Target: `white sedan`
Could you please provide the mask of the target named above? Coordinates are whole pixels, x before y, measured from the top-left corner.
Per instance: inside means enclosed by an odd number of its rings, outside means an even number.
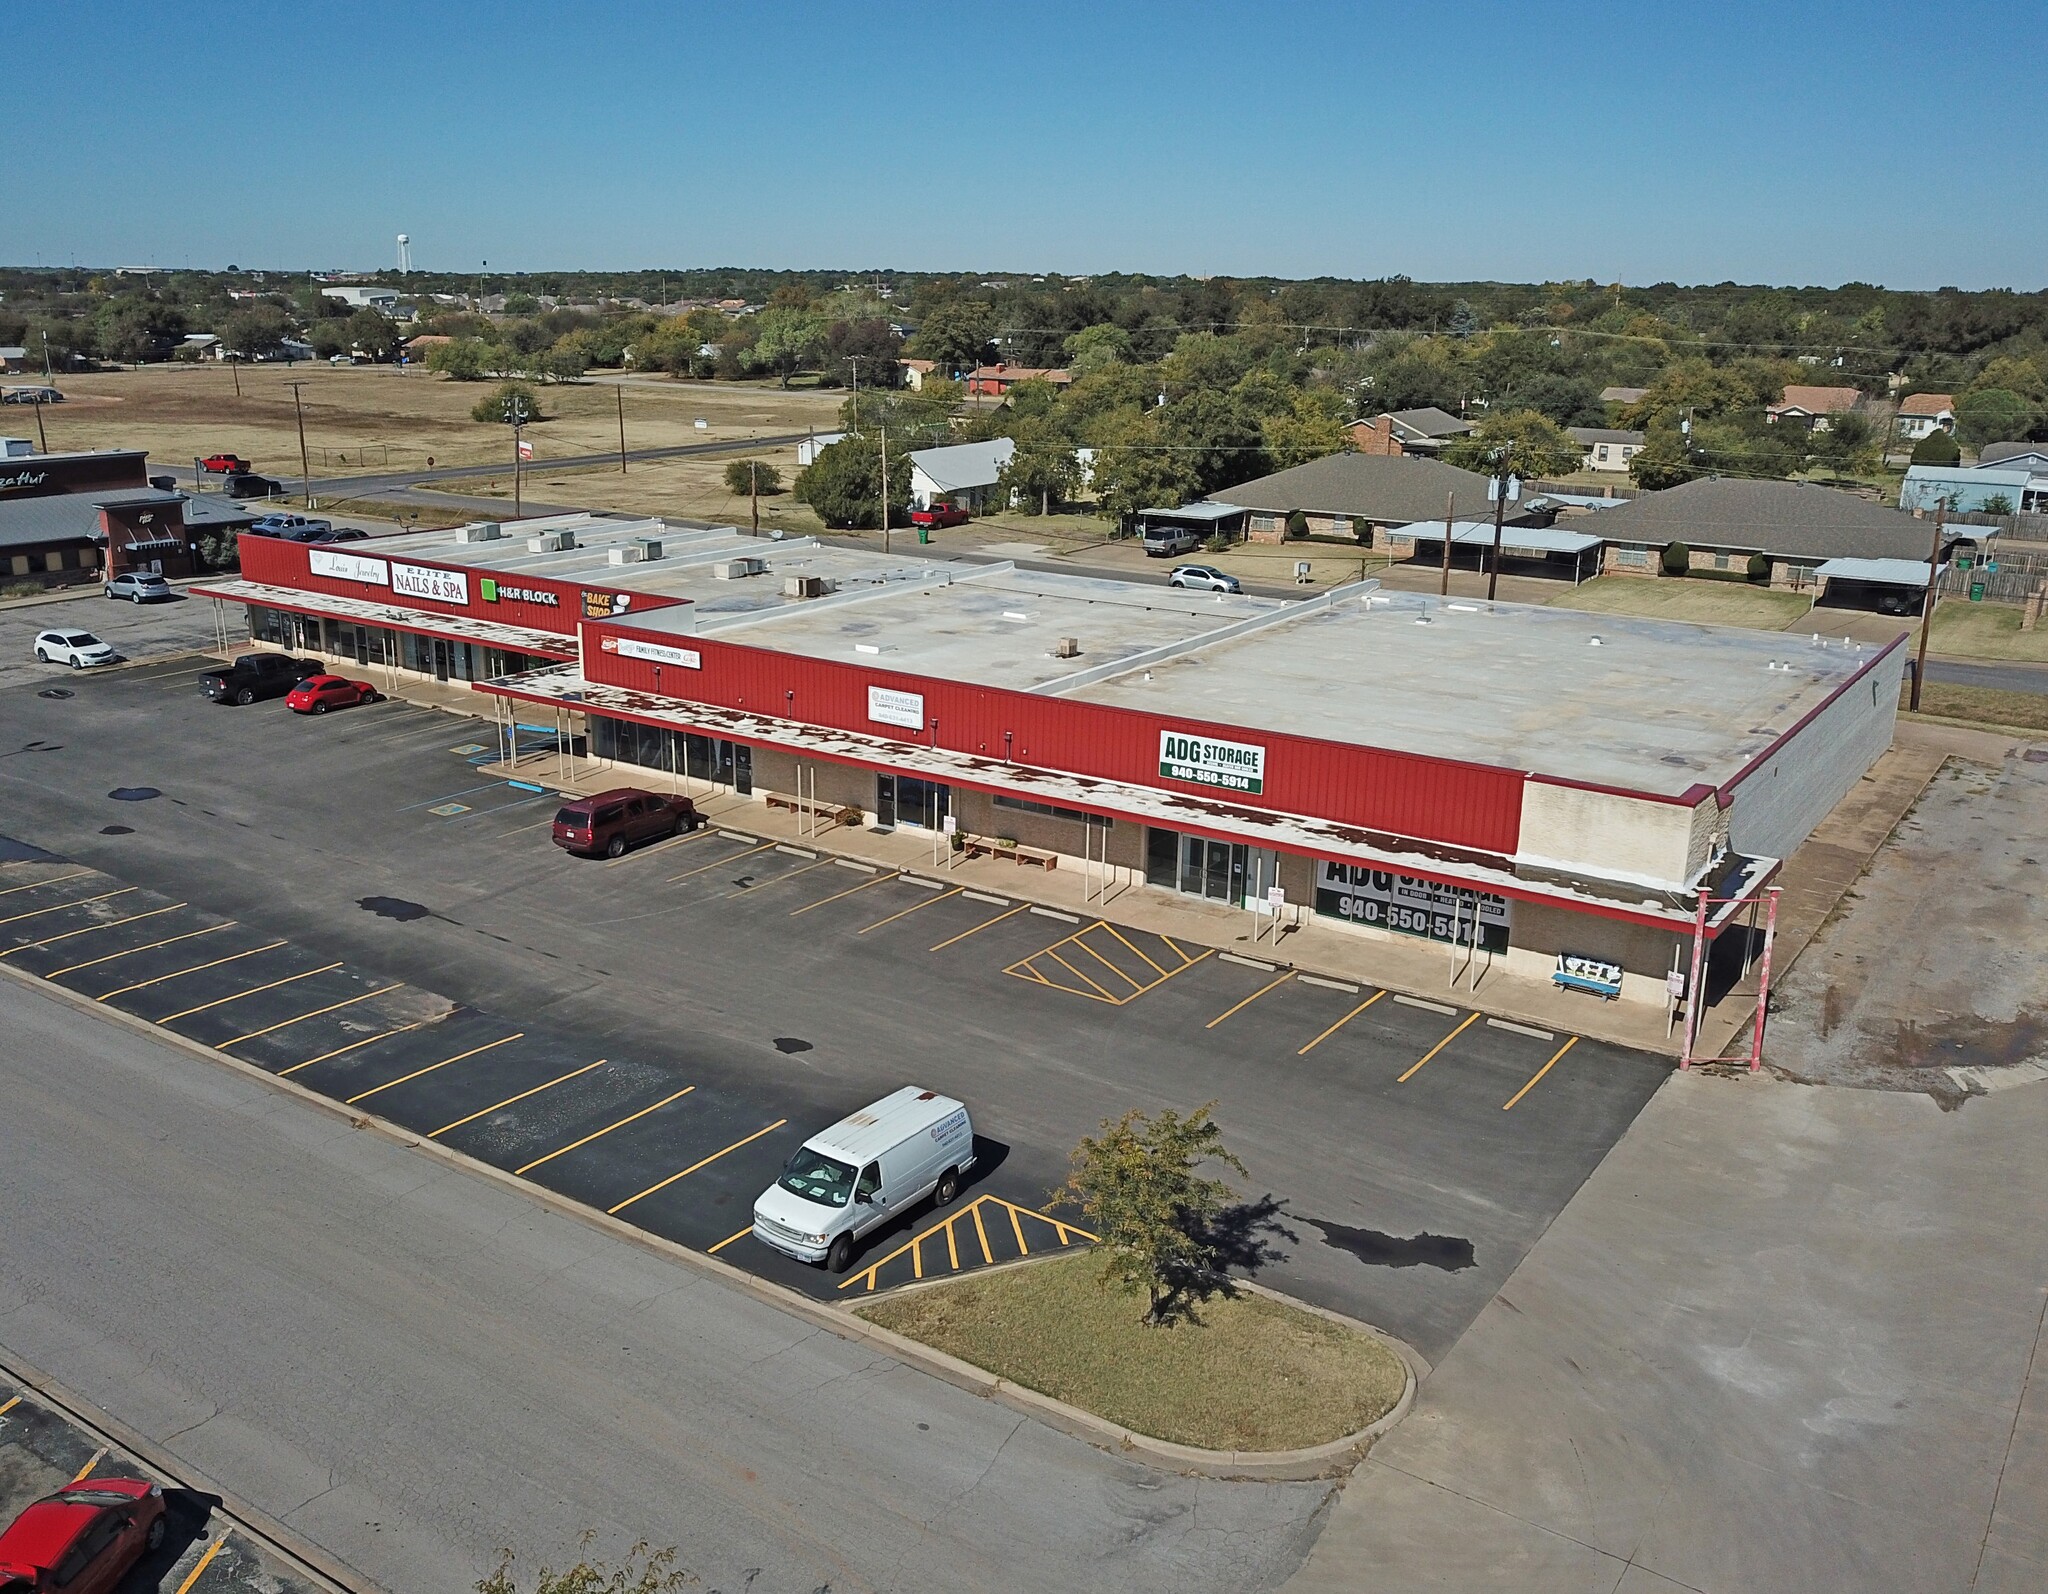
[[[39,662],[67,664],[75,669],[115,662],[118,656],[114,648],[90,632],[81,630],[46,630],[37,634],[34,646],[35,656]]]

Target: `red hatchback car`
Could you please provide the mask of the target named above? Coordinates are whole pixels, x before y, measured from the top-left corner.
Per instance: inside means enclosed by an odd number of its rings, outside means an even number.
[[[164,1500],[160,1486],[141,1480],[106,1478],[75,1484],[28,1506],[0,1537],[0,1591],[62,1590],[66,1594],[111,1594],[138,1560],[162,1546],[167,1529]]]
[[[330,708],[346,707],[377,701],[381,695],[370,682],[353,681],[329,674],[315,674],[300,681],[285,697],[286,705],[295,712],[317,714],[325,713]]]
[[[554,843],[575,854],[620,857],[630,846],[642,841],[668,838],[696,828],[705,821],[688,797],[658,794],[627,786],[570,801],[557,811],[552,829]]]

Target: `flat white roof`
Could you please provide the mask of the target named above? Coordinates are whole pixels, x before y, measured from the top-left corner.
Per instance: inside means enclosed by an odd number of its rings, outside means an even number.
[[[1837,558],[1825,561],[1816,567],[1816,575],[1825,578],[1840,577],[1844,579],[1926,587],[1930,569],[1924,561],[1884,558]]]
[[[1507,526],[1502,529],[1502,545],[1505,552],[1578,553],[1602,546],[1605,538],[1563,529]],[[1495,531],[1491,522],[1460,521],[1453,524],[1454,544],[1492,546]],[[1388,529],[1389,537],[1441,542],[1444,535],[1443,521],[1420,521],[1403,527]]]

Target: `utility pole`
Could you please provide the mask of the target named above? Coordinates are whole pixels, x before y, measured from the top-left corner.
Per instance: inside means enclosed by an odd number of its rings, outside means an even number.
[[[527,420],[527,411],[523,398],[515,396],[506,402],[507,417],[514,430],[515,520],[523,518],[523,427]]]
[[[749,471],[751,514],[751,530],[757,535],[760,527],[758,496],[758,461],[749,459]]]
[[[310,509],[314,507],[310,483],[310,464],[304,427],[301,389],[303,384],[300,380],[284,383],[293,391],[302,461],[302,478],[306,508]]]
[[[1937,503],[1929,562],[1928,580],[1923,602],[1917,656],[1909,705],[1910,711],[1918,712],[1921,705],[1921,695],[1929,643],[1932,614],[1936,604],[1940,554],[1947,504],[1944,500]]]
[[[881,519],[885,555],[890,551],[890,526],[886,432],[886,419],[880,424],[881,458]]]
[[[47,330],[42,330],[41,339],[45,362],[46,385],[54,385],[48,334]]]
[[[35,405],[35,410],[37,425],[39,451],[47,455],[48,451],[43,412],[46,405],[46,397],[38,394]]]
[[[1455,494],[1447,492],[1447,505],[1445,527],[1445,535],[1440,583],[1440,596],[1448,596],[1449,582],[1451,570],[1451,552],[1455,521]]]
[[[623,381],[615,388],[618,404],[618,419],[620,452],[621,474],[627,474],[627,456],[624,415],[623,410]]]
[[[847,357],[851,368],[852,379],[851,384],[851,411],[856,431],[859,427],[858,388],[858,354],[852,354]]]
[[[229,356],[229,361],[234,382],[235,396],[239,399],[242,395],[239,380],[239,361],[238,356],[231,352]]]
[[[1494,533],[1487,594],[1488,602],[1495,600],[1502,551],[1504,520],[1509,478],[1506,468],[1509,452],[1503,448],[1496,456]]]

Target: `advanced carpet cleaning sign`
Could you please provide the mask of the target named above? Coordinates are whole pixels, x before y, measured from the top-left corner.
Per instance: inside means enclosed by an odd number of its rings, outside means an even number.
[[[1166,730],[1160,737],[1159,773],[1167,778],[1249,794],[1263,793],[1265,747],[1194,736]]]

